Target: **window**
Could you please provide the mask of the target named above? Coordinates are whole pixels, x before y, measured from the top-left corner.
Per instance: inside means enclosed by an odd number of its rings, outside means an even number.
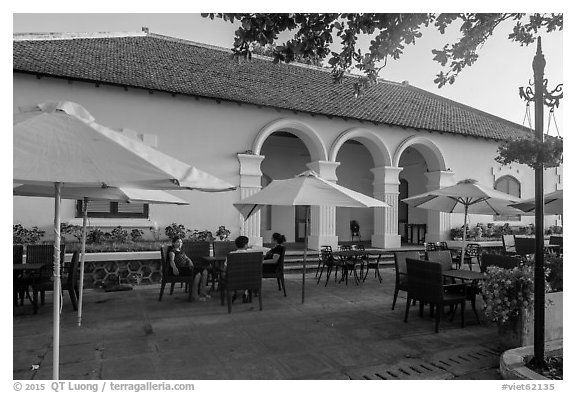
[[[494,187],[496,190],[521,198],[521,187],[520,182],[511,176],[504,176],[497,180]],[[520,221],[520,216],[494,216],[494,221]]]
[[[101,218],[148,218],[149,210],[149,205],[142,203],[135,203],[100,201],[88,201],[87,212],[88,217]],[[78,200],[76,204],[76,217],[82,217],[83,213],[83,200]]]

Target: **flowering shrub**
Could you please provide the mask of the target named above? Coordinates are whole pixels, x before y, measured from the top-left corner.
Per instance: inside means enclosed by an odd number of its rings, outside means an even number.
[[[532,266],[523,266],[510,269],[505,269],[494,266],[487,267],[487,277],[484,281],[480,282],[481,291],[485,301],[484,308],[485,313],[488,318],[500,325],[514,323],[520,317],[522,309],[532,308],[534,301],[534,272]]]

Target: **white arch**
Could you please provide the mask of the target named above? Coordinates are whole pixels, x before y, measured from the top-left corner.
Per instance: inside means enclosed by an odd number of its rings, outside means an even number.
[[[393,166],[398,167],[400,159],[402,154],[408,147],[412,147],[422,155],[428,166],[429,172],[440,171],[446,171],[446,165],[443,153],[437,145],[431,140],[425,137],[415,135],[407,138],[400,143],[394,154],[393,161]]]
[[[327,155],[325,146],[318,134],[314,129],[307,124],[299,120],[286,118],[275,120],[269,123],[261,129],[254,141],[252,151],[256,155],[260,155],[262,147],[266,139],[273,133],[279,131],[283,131],[288,132],[296,136],[303,141],[310,154],[312,162],[317,161],[327,161]]]
[[[377,167],[390,166],[392,162],[389,151],[383,140],[380,139],[376,133],[368,129],[360,128],[352,128],[341,133],[332,145],[329,155],[329,160],[335,162],[338,153],[343,144],[347,141],[352,139],[359,142],[366,147],[371,154],[374,162],[374,166]]]

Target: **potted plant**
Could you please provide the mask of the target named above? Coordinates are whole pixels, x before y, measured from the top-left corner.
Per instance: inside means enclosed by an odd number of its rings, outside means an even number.
[[[227,240],[230,235],[231,232],[224,226],[219,226],[218,230],[216,231],[215,235],[219,240],[224,241],[222,240]]]

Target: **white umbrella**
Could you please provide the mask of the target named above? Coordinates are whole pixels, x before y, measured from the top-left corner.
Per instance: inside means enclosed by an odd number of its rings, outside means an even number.
[[[544,210],[545,214],[550,215],[563,215],[563,190],[558,190],[551,193],[544,195]],[[511,204],[510,206],[521,210],[528,213],[534,213],[535,207],[535,198],[531,198],[522,201],[518,203]]]
[[[104,186],[126,187],[150,189],[197,189],[203,191],[226,191],[234,189],[233,185],[179,161],[140,142],[96,123],[91,115],[79,104],[68,102],[50,102],[23,109],[13,116],[13,183],[53,187],[55,200],[54,225],[54,294],[60,294],[60,204],[63,187],[81,187],[100,188]],[[59,368],[59,296],[55,296],[54,307],[53,378],[58,380]]]
[[[513,196],[479,184],[476,180],[471,179],[467,179],[459,182],[455,185],[426,192],[418,195],[403,199],[401,200],[410,206],[451,213],[464,213],[464,226],[463,241],[466,241],[467,218],[469,214],[512,215],[517,215],[523,213],[519,210],[508,206],[511,203],[520,201],[520,199]],[[461,263],[463,263],[464,255],[464,247],[461,254]]]
[[[260,191],[234,204],[246,220],[251,215],[267,205],[293,206],[302,205],[306,206],[306,213],[305,244],[303,262],[302,285],[302,300],[304,304],[305,290],[305,274],[308,243],[307,234],[307,228],[310,206],[363,207],[390,207],[387,203],[338,185],[322,178],[313,171],[306,171],[291,179],[279,180],[274,180],[267,186]]]
[[[87,205],[89,200],[99,200],[118,201],[132,203],[165,204],[187,205],[189,203],[173,195],[161,190],[149,190],[111,187],[99,188],[77,187],[70,188],[64,187],[60,198],[65,199],[84,200],[83,207],[83,220],[81,244],[80,272],[79,283],[78,314],[78,326],[81,326],[83,302],[83,290],[85,258],[85,251],[87,228]],[[36,185],[14,185],[13,190],[13,195],[17,196],[38,197],[53,197],[53,188]]]

